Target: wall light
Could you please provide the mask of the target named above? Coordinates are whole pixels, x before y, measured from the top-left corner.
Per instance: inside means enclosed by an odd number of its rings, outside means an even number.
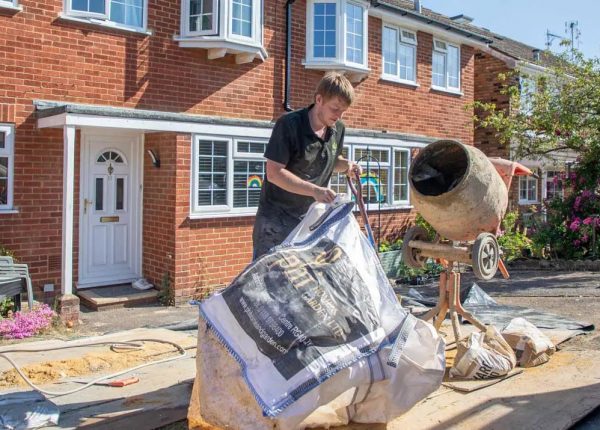
[[[153,166],[158,168],[159,166],[160,168],[160,160],[157,154],[154,150],[150,149],[148,149],[147,152],[150,157],[152,161]]]

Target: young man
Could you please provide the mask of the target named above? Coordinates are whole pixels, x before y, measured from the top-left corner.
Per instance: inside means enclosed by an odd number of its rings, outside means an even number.
[[[315,93],[314,103],[308,107],[284,115],[276,122],[264,155],[267,159],[266,166],[266,176],[263,185],[253,233],[254,260],[258,258],[283,241],[298,224],[314,201],[331,203],[337,194],[327,186],[333,172],[342,172],[349,174],[354,171],[361,172],[360,166],[346,159],[341,156],[345,130],[341,118],[354,100],[354,90],[350,82],[341,74],[332,72],[325,75],[319,83]]]

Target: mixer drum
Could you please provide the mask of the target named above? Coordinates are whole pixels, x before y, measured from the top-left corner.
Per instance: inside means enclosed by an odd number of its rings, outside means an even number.
[[[502,179],[495,168],[483,152],[471,146],[464,145],[456,141],[440,140],[429,145],[420,152],[413,161],[409,173],[409,181],[412,194],[412,201],[415,207],[421,214],[441,236],[454,241],[471,241],[476,239],[480,233],[490,233],[495,235],[506,211],[508,203],[508,191]]]

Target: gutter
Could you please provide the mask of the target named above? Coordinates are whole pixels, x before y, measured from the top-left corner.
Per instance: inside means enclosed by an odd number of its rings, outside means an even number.
[[[285,5],[286,11],[286,39],[285,43],[286,47],[285,66],[284,100],[283,105],[285,111],[289,112],[294,109],[290,106],[290,94],[291,64],[291,60],[292,16],[292,9],[291,7],[295,0],[287,0]]]

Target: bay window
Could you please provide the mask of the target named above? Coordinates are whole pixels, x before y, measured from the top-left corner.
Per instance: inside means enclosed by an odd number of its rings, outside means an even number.
[[[384,23],[382,31],[382,53],[383,69],[382,78],[384,79],[407,83],[416,84],[416,50],[417,40],[416,33],[390,25]]]
[[[444,41],[434,39],[433,43],[432,64],[432,88],[452,92],[460,92],[460,49],[459,47]]]
[[[264,61],[267,57],[267,53],[263,46],[263,0],[182,0],[181,27],[181,34],[175,37],[181,47],[192,48],[203,48],[208,50],[207,59],[214,59],[223,57],[227,54],[233,54],[237,64],[250,62],[257,58]]]
[[[360,80],[368,74],[367,59],[367,38],[368,33],[367,24],[368,18],[367,13],[368,3],[360,1],[348,0],[307,0],[307,37],[305,66],[310,69],[329,70],[333,69],[347,72],[348,77],[354,81]]]

